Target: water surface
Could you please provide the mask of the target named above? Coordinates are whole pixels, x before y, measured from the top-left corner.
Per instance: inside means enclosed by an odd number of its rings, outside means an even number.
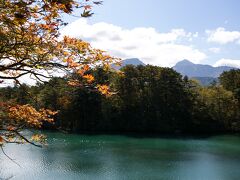
[[[0,153],[0,178],[8,178],[20,180],[33,180],[55,179],[59,180],[66,179],[115,180],[146,180],[156,179],[171,180],[240,180],[240,137],[227,135],[200,139],[186,138],[140,138],[124,136],[120,136],[100,135],[96,136],[78,135],[70,135],[58,133],[47,133],[49,146],[41,149],[28,145],[9,145],[5,146],[6,153],[14,159],[20,166],[16,165]]]

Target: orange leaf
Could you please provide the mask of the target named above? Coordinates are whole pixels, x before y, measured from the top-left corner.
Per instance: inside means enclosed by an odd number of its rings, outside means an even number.
[[[4,140],[0,135],[0,143],[1,145],[4,141]]]
[[[86,79],[88,83],[92,83],[94,81],[94,77],[90,74],[86,74],[88,75],[85,75],[82,77]]]
[[[8,126],[7,129],[9,131],[14,131],[15,129],[16,128],[12,126]]]
[[[87,10],[93,8],[89,5],[87,5],[83,7],[85,8],[83,9]]]

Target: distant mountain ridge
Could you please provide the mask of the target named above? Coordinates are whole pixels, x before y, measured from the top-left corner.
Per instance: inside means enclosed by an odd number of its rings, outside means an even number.
[[[196,64],[195,64],[190,61],[185,59],[185,60],[180,61],[174,66],[172,68],[184,76],[186,75],[187,76],[191,79],[195,79],[199,81],[203,86],[207,86],[213,83],[214,82],[218,82],[218,78],[222,72],[231,70],[232,69],[238,69],[234,67],[224,66],[214,67],[210,65]],[[141,65],[145,65],[142,61],[137,58],[129,58],[131,59],[127,59],[123,60],[121,66],[112,65],[113,68],[118,70],[123,67],[127,65],[132,65],[136,66]]]
[[[180,61],[174,66],[172,68],[184,76],[186,75],[187,76],[190,78],[198,79],[198,80],[206,82],[210,82],[213,80],[217,80],[217,79],[222,72],[231,70],[232,69],[238,69],[234,67],[224,66],[214,67],[210,65],[196,64],[195,64],[190,61],[185,59],[185,60]],[[141,65],[145,66],[145,65],[140,59],[136,58],[132,58],[123,60],[122,59],[121,66],[112,65],[113,68],[118,70],[123,67],[127,65],[132,65],[136,66]]]
[[[231,70],[232,69],[237,69],[237,68],[226,66],[224,66],[214,67],[210,65],[196,64],[193,63],[188,60],[184,59],[186,60],[179,61],[174,67],[173,65],[173,69],[180,73],[184,76],[186,75],[187,76],[191,78],[192,77],[210,77],[215,78],[219,77],[219,76],[222,72]]]
[[[127,65],[132,65],[136,66],[141,65],[145,66],[145,64],[137,58],[129,58],[131,59],[126,59],[121,61],[121,66],[112,65],[112,69],[113,68],[118,70]]]

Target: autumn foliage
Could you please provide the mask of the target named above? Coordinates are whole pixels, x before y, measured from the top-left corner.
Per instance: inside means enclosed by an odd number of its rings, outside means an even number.
[[[93,83],[94,79],[93,75],[89,74],[89,70],[96,67],[101,66],[105,69],[109,69],[110,64],[119,60],[111,57],[104,51],[94,48],[88,43],[82,40],[60,35],[59,29],[67,24],[62,19],[62,14],[73,14],[75,9],[81,9],[81,13],[76,15],[80,17],[89,17],[93,14],[92,11],[93,6],[101,4],[101,1],[81,0],[27,0],[0,0],[0,78],[1,82],[5,80],[14,80],[18,85],[20,77],[25,76],[31,77],[38,81],[45,81],[58,73],[77,73],[85,79],[87,83]],[[17,137],[26,142],[29,141],[19,133],[26,127],[40,127],[44,121],[53,122],[52,116],[57,112],[45,109],[37,108],[27,105],[2,102],[1,113],[3,116],[0,120],[0,143],[9,142],[12,137]],[[103,94],[108,94],[109,87],[100,84],[95,87]],[[69,85],[80,86],[84,85],[75,79],[71,79]],[[20,142],[19,139],[12,142]],[[39,138],[33,138],[34,141]]]

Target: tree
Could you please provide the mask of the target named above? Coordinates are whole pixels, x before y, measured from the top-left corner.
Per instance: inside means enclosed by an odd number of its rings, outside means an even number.
[[[233,70],[223,72],[220,76],[219,78],[220,80],[221,85],[226,89],[234,93],[235,96],[238,100],[240,104],[240,69],[231,69]]]
[[[170,68],[163,68],[149,65],[145,66],[137,66],[127,65],[122,70],[124,75],[117,78],[116,87],[120,111],[122,123],[118,126],[127,131],[132,131],[158,133],[166,133],[178,131],[185,131],[187,127],[190,116],[190,100],[184,86],[184,82],[181,75],[172,69]]]
[[[82,9],[81,17],[90,17],[92,14],[91,9],[93,5],[101,4],[101,1],[81,0],[82,1],[72,0],[67,1],[63,0],[0,0],[0,80],[14,80],[16,84],[19,84],[19,78],[27,75],[37,80],[42,82],[60,72],[75,72],[84,78],[89,83],[94,82],[94,77],[88,73],[91,68],[98,66],[102,66],[107,69],[111,63],[117,60],[108,55],[102,50],[92,48],[89,43],[82,40],[68,37],[61,37],[59,31],[60,27],[66,25],[61,18],[61,14],[72,14],[76,8]],[[0,144],[9,143],[19,143],[26,142],[35,144],[20,133],[24,128],[31,127],[41,127],[44,122],[54,122],[52,117],[58,112],[47,109],[35,108],[28,104],[20,104],[14,103],[0,102]],[[106,94],[108,89],[105,85],[98,85],[97,87],[101,92]],[[42,142],[44,136],[35,136],[31,139]],[[76,80],[72,79],[69,83],[71,85],[80,85]]]
[[[231,109],[234,111],[234,115],[235,119],[233,123],[232,124],[232,128],[235,130],[239,130],[240,128],[240,69],[232,69],[232,70],[224,72],[220,75],[220,84],[227,90],[232,92],[236,100],[234,101],[236,101],[235,106]]]

